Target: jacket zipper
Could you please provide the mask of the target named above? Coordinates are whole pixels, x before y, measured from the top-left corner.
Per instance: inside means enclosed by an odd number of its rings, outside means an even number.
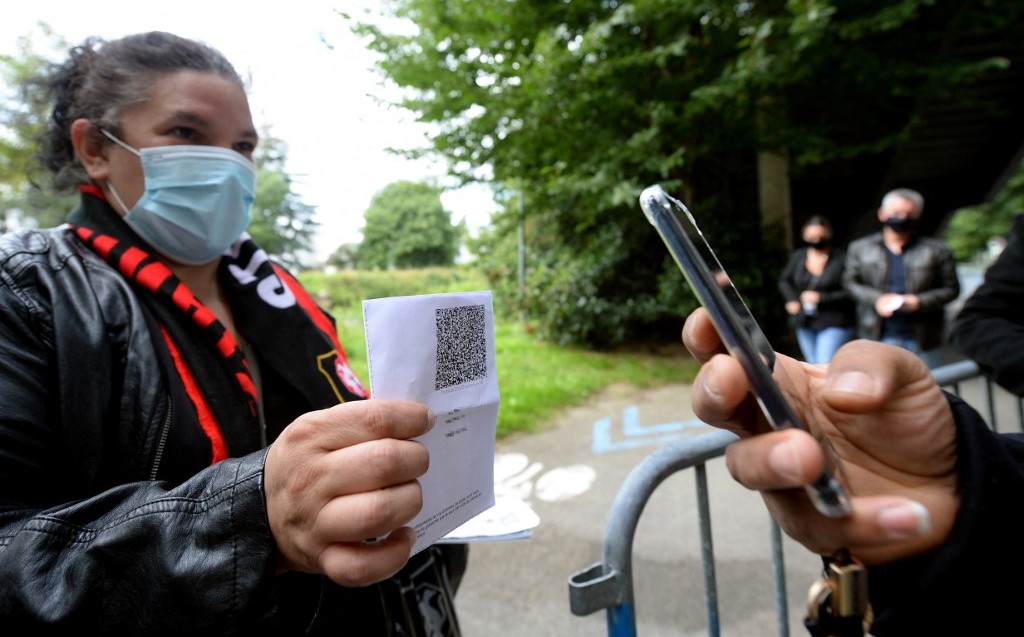
[[[156,480],[158,471],[169,433],[173,412],[173,401],[169,400],[166,415],[160,433],[149,477],[150,480]]]

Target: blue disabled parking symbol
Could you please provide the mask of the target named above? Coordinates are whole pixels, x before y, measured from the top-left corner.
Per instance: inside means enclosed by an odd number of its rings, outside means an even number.
[[[651,445],[661,445],[673,442],[690,434],[692,429],[709,427],[698,419],[649,425],[641,425],[639,421],[639,408],[634,405],[623,409],[621,435],[616,440],[611,417],[594,422],[592,450],[597,453],[630,449]]]

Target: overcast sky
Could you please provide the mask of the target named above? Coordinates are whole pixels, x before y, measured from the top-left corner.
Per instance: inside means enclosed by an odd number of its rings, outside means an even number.
[[[360,7],[376,5],[372,0],[296,0],[270,3],[232,0],[182,0],[154,3],[119,0],[41,0],[34,2],[7,2],[0,16],[0,53],[14,53],[16,38],[33,32],[38,21],[48,23],[56,33],[75,45],[93,34],[108,39],[141,31],[162,30],[204,41],[222,51],[250,83],[249,99],[257,126],[269,125],[271,133],[289,146],[286,169],[296,180],[296,190],[305,202],[316,207],[321,225],[316,244],[317,256],[324,257],[341,244],[358,241],[365,211],[373,195],[389,183],[402,179],[417,181],[435,177],[443,180],[444,166],[434,162],[404,160],[384,151],[388,147],[410,148],[424,146],[424,129],[406,112],[379,104],[372,96],[394,95],[372,68],[373,57],[348,29],[338,9],[358,16]],[[472,230],[486,224],[495,206],[486,188],[475,186],[446,193],[441,199],[456,221],[465,218]]]

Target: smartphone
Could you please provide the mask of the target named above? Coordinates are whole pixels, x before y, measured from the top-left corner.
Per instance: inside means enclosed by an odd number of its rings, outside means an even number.
[[[656,184],[644,189],[640,196],[640,205],[644,214],[660,235],[694,293],[708,312],[715,327],[727,349],[741,364],[757,402],[769,423],[776,429],[791,427],[807,429],[779,388],[775,377],[785,372],[775,366],[775,352],[684,204],[666,193],[662,187]],[[842,517],[850,512],[851,507],[848,495],[841,482],[841,465],[828,440],[824,438],[825,468],[822,474],[807,490],[816,508],[828,517]]]

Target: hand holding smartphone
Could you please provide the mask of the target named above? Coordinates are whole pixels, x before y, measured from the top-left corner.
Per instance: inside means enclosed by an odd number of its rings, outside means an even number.
[[[640,194],[640,205],[645,215],[659,233],[697,298],[707,310],[726,348],[738,361],[744,370],[756,400],[769,423],[776,429],[790,427],[807,428],[783,395],[773,375],[783,371],[775,369],[775,352],[704,237],[686,206],[670,196],[658,185],[651,185]],[[839,479],[842,466],[826,439],[823,443],[826,465],[822,474],[807,490],[816,508],[828,517],[842,517],[851,511],[849,498]]]

